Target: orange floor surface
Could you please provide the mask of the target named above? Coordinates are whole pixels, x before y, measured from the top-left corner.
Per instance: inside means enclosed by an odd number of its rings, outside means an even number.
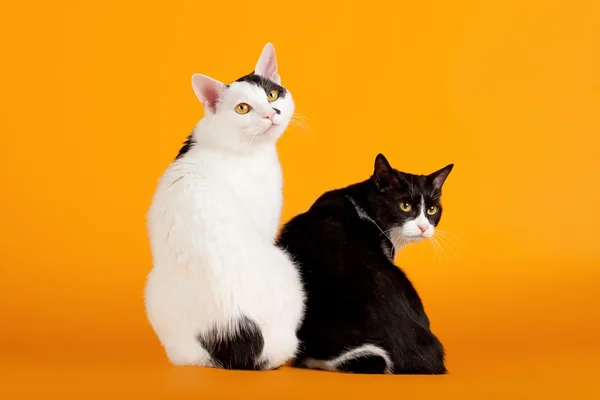
[[[449,363],[450,374],[443,376],[367,376],[304,370],[285,367],[277,371],[261,372],[229,371],[188,367],[174,367],[164,363],[151,363],[133,360],[101,359],[82,361],[35,358],[9,358],[0,360],[0,396],[4,399],[39,398],[66,398],[70,396],[84,399],[93,398],[154,398],[177,399],[181,398],[274,399],[320,399],[340,396],[345,399],[384,398],[423,399],[437,398],[452,399],[599,399],[600,393],[598,359],[600,352],[583,349],[573,354],[556,354],[549,351],[545,354],[529,358],[519,354],[496,354],[484,359],[480,354],[463,355],[459,360]]]

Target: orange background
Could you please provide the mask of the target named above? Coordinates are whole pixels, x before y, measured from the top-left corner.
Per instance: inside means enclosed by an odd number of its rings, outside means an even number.
[[[161,6],[139,1],[12,1],[0,3],[0,106],[1,251],[0,308],[0,389],[14,399],[37,393],[47,396],[67,392],[89,396],[109,393],[181,396],[207,394],[242,397],[317,397],[329,392],[362,398],[427,396],[473,398],[595,398],[600,361],[600,246],[598,242],[600,191],[600,3],[596,1],[456,1],[394,2],[306,1],[300,2],[170,1]],[[203,73],[227,82],[251,71],[266,41],[274,43],[283,82],[295,97],[298,113],[306,118],[311,131],[291,127],[278,144],[285,177],[283,221],[304,210],[324,191],[368,178],[376,153],[383,152],[397,169],[426,174],[452,162],[456,165],[445,185],[443,230],[450,232],[440,253],[426,242],[403,251],[398,260],[420,291],[435,331],[447,348],[450,374],[442,377],[368,377],[286,369],[264,373],[236,372],[170,367],[144,316],[142,290],[151,262],[144,218],[158,179],[203,111],[189,83],[192,73]]]

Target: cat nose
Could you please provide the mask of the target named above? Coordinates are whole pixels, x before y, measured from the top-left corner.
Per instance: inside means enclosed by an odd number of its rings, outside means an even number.
[[[424,225],[420,224],[418,225],[417,225],[420,231],[423,233],[429,228],[429,225]]]
[[[264,116],[264,118],[269,119],[271,121],[273,121],[273,118],[275,114],[275,111],[273,110],[266,112]]]

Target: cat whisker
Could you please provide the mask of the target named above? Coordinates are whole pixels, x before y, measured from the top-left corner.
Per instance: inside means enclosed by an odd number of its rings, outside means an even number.
[[[375,221],[371,220],[376,227],[382,232],[380,233],[387,236],[386,232],[383,231]]]
[[[449,247],[453,250],[458,246],[459,247],[465,243],[458,238],[455,238],[448,235],[444,232],[440,232],[439,236],[437,231],[436,234],[441,241],[442,241]]]
[[[438,260],[438,265],[440,261],[438,253],[433,240],[429,240],[429,244],[430,243],[435,255],[436,255],[436,256]]]
[[[289,124],[298,128],[308,133],[313,133],[312,128],[309,126],[307,118],[301,115],[296,113],[292,117]]]
[[[462,244],[464,244],[464,242],[461,238],[454,234],[448,231],[442,230],[436,228],[435,233],[440,233],[446,237],[450,238],[450,237],[458,241]]]
[[[262,124],[259,124],[248,128],[247,134],[248,139],[245,138],[243,139],[248,141],[247,146],[251,147],[253,141],[257,135],[261,133],[263,126]]]
[[[295,121],[290,121],[289,126],[297,129],[306,133],[312,134],[313,133],[311,129],[307,126],[299,123],[293,122]]]
[[[402,243],[404,238],[405,238],[405,235],[402,233],[401,233],[393,244],[393,248],[396,249],[396,244],[397,246],[398,242]]]
[[[456,252],[449,242],[445,240],[444,240],[443,236],[439,236],[435,239],[438,240],[439,240],[440,244],[443,244],[447,246],[452,252],[455,258],[458,262],[460,262],[459,258]]]
[[[297,112],[296,111],[294,115],[300,118],[306,119],[307,118],[303,115]]]
[[[388,232],[389,234],[393,228],[391,228],[387,230],[384,232],[383,230],[382,233],[378,236],[385,235],[387,236]]]
[[[248,144],[248,147],[251,147],[253,141],[256,136],[256,134],[255,134],[253,135],[252,135],[250,140]]]
[[[438,265],[442,264],[441,263],[441,257],[440,253],[439,246],[435,240],[433,240],[429,242],[431,243],[431,244],[437,259]]]
[[[453,249],[457,247],[458,244],[450,238],[439,234],[438,239],[442,241],[449,247],[453,248]]]
[[[243,138],[243,140],[249,140],[258,133],[259,129],[255,126],[251,126],[253,127],[249,127],[245,132],[246,134]]]
[[[309,120],[306,117],[298,113],[294,113],[296,114],[293,114],[292,119],[297,119],[295,120],[301,121],[306,123]]]
[[[295,128],[301,131],[308,132],[307,128],[303,125],[295,122],[294,121],[289,121],[291,122],[287,126]]]
[[[247,143],[247,147],[250,148],[252,145],[254,139],[257,135],[257,133],[252,134],[249,138]]]
[[[441,252],[441,254],[445,257],[447,257],[447,254],[439,242],[435,237],[431,237],[431,242],[436,246],[439,251],[438,254]]]

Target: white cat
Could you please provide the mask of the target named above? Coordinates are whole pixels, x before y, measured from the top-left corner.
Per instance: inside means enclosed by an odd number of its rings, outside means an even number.
[[[145,296],[147,316],[169,359],[174,365],[192,365],[233,369],[276,369],[295,356],[298,345],[297,332],[304,310],[304,295],[298,271],[288,255],[274,245],[282,206],[282,172],[275,146],[295,111],[291,93],[281,86],[274,49],[271,44],[266,44],[253,72],[228,85],[198,73],[192,77],[192,85],[205,110],[205,117],[199,122],[176,158],[160,179],[148,216],[148,226],[154,265],[146,283]]]

